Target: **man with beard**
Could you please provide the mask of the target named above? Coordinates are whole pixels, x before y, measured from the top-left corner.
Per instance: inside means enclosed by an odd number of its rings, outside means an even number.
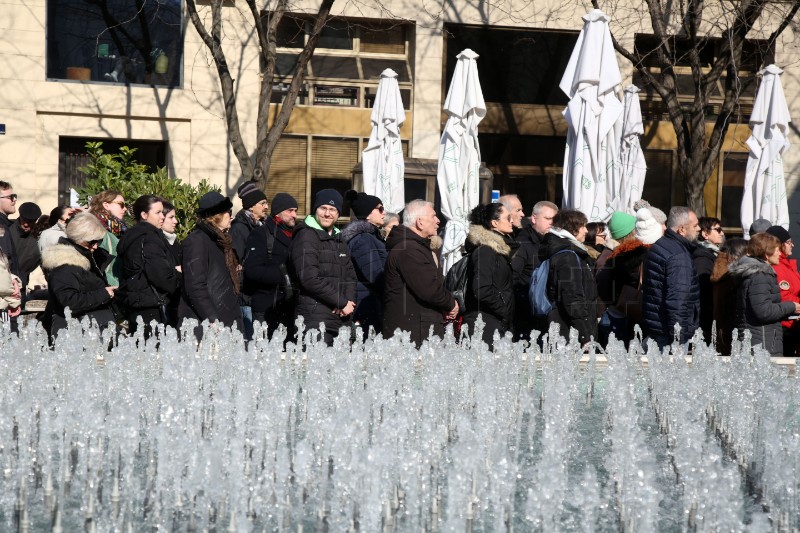
[[[269,336],[282,324],[288,329],[290,339],[294,330],[294,312],[291,285],[288,280],[286,265],[292,240],[292,234],[296,224],[298,204],[292,196],[286,193],[277,193],[271,203],[271,216],[265,219],[262,225],[254,228],[247,239],[245,259],[243,264],[244,280],[244,293],[250,296],[254,322],[266,322]]]

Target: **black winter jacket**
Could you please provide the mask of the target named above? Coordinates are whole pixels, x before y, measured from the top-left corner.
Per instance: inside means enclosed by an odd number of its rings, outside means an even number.
[[[356,297],[357,306],[354,315],[354,321],[366,328],[371,325],[379,332],[382,326],[383,306],[384,268],[388,253],[379,229],[369,222],[362,220],[355,220],[346,226],[341,233],[341,237],[348,247],[358,281]]]
[[[255,222],[246,209],[241,209],[232,222],[229,234],[231,236],[233,247],[239,260],[240,264],[244,264],[245,259],[248,252],[247,241],[254,228],[262,227],[260,223]],[[241,291],[239,295],[239,303],[243,306],[252,306],[250,295],[245,291]],[[240,279],[240,286],[244,286],[243,275]]]
[[[385,269],[383,334],[386,339],[392,337],[396,329],[410,332],[410,339],[418,348],[428,337],[432,326],[434,335],[442,337],[444,333],[444,315],[452,310],[455,305],[455,300],[452,294],[444,288],[444,278],[434,258],[430,239],[421,237],[405,226],[400,225],[393,228],[387,240],[388,255]]]
[[[751,346],[760,345],[773,356],[783,356],[783,334],[781,321],[794,313],[795,307],[792,301],[782,302],[776,274],[772,266],[763,260],[745,256],[740,259],[729,267],[729,273],[735,278],[737,285],[735,317],[734,325],[740,330],[740,338],[745,329],[751,332]]]
[[[713,287],[711,281],[711,276],[713,268],[718,252],[711,249],[698,242],[692,255],[694,267],[697,274],[700,294],[700,325],[707,343],[711,341],[711,329],[713,321]]]
[[[39,249],[37,237],[36,239],[30,232],[24,235],[19,225],[19,218],[11,224],[11,235],[18,261],[20,273],[19,272],[23,287],[27,287],[30,273],[40,266],[41,262],[41,253]]]
[[[176,269],[175,257],[168,242],[160,229],[147,222],[139,222],[123,234],[117,248],[118,260],[122,266],[122,275],[119,292],[123,303],[131,310],[157,309],[161,303],[168,305],[179,297],[180,283],[180,274]]]
[[[474,331],[474,325],[479,314],[485,324],[483,340],[491,347],[495,330],[502,336],[510,330],[514,311],[514,278],[511,262],[512,253],[519,245],[507,237],[478,225],[471,225],[469,231],[465,247],[469,254],[467,291],[465,296],[467,312],[464,316],[464,324],[469,325],[470,331]]]
[[[289,259],[292,237],[285,234],[277,225],[274,218],[268,218],[262,226],[257,227],[251,232],[246,245],[247,251],[245,260],[243,264],[244,286],[243,290],[250,298],[252,308],[254,313],[270,314],[286,297],[286,280],[284,272],[288,273],[287,263]],[[270,250],[270,241],[272,245]]]
[[[93,254],[84,248],[62,238],[58,244],[48,247],[42,254],[43,267],[47,273],[49,298],[45,313],[44,323],[49,325],[50,334],[54,335],[66,326],[65,308],[69,308],[74,318],[91,317],[101,326],[105,327],[110,322],[115,322],[115,316],[111,308],[111,298],[105,288],[107,284],[104,273],[104,267],[111,260],[106,251],[99,249]]]
[[[312,214],[295,226],[290,251],[290,273],[296,281],[299,291],[295,314],[303,317],[307,328],[316,329],[322,321],[327,331],[335,334],[341,326],[352,324],[352,314],[346,317],[341,317],[333,313],[333,309],[343,309],[349,301],[356,302],[356,276],[346,244],[342,242],[338,233],[330,234],[319,226]]]
[[[5,213],[0,213],[0,249],[4,252],[8,259],[9,267],[10,272],[15,275],[20,276],[20,268],[15,246],[11,234],[11,223]]]
[[[553,304],[548,320],[560,324],[560,334],[565,337],[569,336],[570,328],[576,328],[581,344],[597,338],[597,288],[587,251],[577,246],[569,239],[549,232],[545,237],[539,257],[551,259],[547,288],[548,297]],[[555,253],[563,250],[569,251],[555,255]]]
[[[698,278],[692,260],[694,245],[671,229],[667,229],[664,235],[652,245],[645,261],[642,290],[643,304],[643,325],[646,334],[652,338],[662,347],[671,343],[674,337],[674,326],[677,322],[680,326],[680,343],[684,344],[690,340],[699,326],[700,300]]]
[[[183,262],[182,266],[184,286],[178,312],[180,322],[187,318],[193,318],[202,321],[207,319],[211,322],[219,321],[225,326],[238,328],[242,332],[242,318],[237,296],[225,259],[225,255],[222,246],[218,244],[214,232],[201,221],[183,242]]]
[[[511,261],[514,279],[514,290],[515,310],[513,318],[513,327],[515,334],[515,338],[528,338],[532,329],[547,329],[543,322],[534,320],[528,299],[528,291],[533,270],[540,264],[540,247],[545,237],[535,231],[534,226],[530,225],[520,230],[516,239],[520,247],[514,252]]]

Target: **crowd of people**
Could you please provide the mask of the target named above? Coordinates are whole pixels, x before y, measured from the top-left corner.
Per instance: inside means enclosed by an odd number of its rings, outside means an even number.
[[[362,192],[325,189],[315,195],[309,214],[298,221],[298,203],[289,193],[279,193],[270,201],[253,181],[237,190],[243,208],[233,217],[233,201],[216,191],[199,198],[194,229],[182,242],[176,238],[176,208],[166,199],[146,194],[131,202],[116,191],[105,191],[92,197],[87,210],[58,206],[45,216],[32,201],[19,205],[11,184],[0,180],[0,313],[13,324],[29,300],[47,300],[45,311],[36,316],[54,339],[67,324],[67,317],[91,317],[101,328],[110,325],[132,333],[143,326],[145,336],[154,335],[154,323],[178,327],[186,318],[241,330],[248,340],[259,322],[270,336],[282,325],[292,334],[298,315],[329,344],[344,331],[353,339],[374,331],[388,338],[404,330],[417,347],[431,335],[442,336],[448,323],[474,331],[479,319],[484,323],[482,338],[491,348],[498,333],[533,342],[555,322],[565,337],[573,327],[580,342],[607,342],[611,334],[628,344],[637,326],[660,346],[688,343],[699,329],[722,355],[730,354],[734,332],[750,331],[753,345],[761,345],[772,355],[796,356],[800,339],[800,279],[788,230],[760,219],[753,224],[749,240],[725,237],[720,220],[677,206],[667,214],[641,201],[632,213],[614,212],[607,223],[589,222],[583,213],[544,201],[536,203],[529,218],[516,195],[504,195],[498,202],[478,205],[470,213],[462,267],[457,269],[463,290],[453,290],[440,262],[443,228],[431,202],[411,200],[399,214],[387,213],[380,198]],[[351,221],[339,230],[339,217],[349,213]]]

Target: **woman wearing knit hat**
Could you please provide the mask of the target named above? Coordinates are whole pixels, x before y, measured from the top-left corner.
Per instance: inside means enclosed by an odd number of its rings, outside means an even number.
[[[341,237],[348,247],[357,278],[356,307],[353,318],[355,324],[363,328],[363,335],[368,335],[370,325],[378,332],[382,328],[383,308],[382,300],[383,296],[384,267],[387,255],[386,247],[380,230],[384,221],[384,207],[380,198],[350,189],[344,196],[344,204],[349,205],[355,219],[342,230]]]
[[[777,264],[772,265],[776,274],[781,296],[781,301],[800,302],[800,274],[798,268],[797,261],[789,258],[793,250],[793,244],[791,236],[785,228],[776,225],[767,229],[766,233],[777,237],[780,242],[780,256]],[[783,355],[790,357],[797,357],[800,353],[800,320],[786,320],[782,322],[783,331]]]
[[[342,326],[351,326],[356,297],[356,276],[347,246],[340,238],[339,230],[334,227],[342,210],[343,197],[334,189],[325,189],[317,192],[312,206],[313,212],[297,225],[294,231],[290,253],[289,271],[300,287],[295,314],[303,317],[307,328],[317,328],[323,322],[324,341],[330,346]]]
[[[634,326],[641,321],[641,307],[640,294],[642,275],[642,265],[651,245],[661,237],[661,227],[648,209],[643,208],[636,212],[633,232],[623,236],[622,241],[616,246],[602,270],[597,274],[598,284],[598,292],[602,301],[606,303],[606,308],[599,325],[600,342],[605,345],[610,333],[614,333],[616,338],[627,344],[633,338]],[[621,231],[627,231],[627,223]]]
[[[619,211],[615,211],[607,224],[607,235],[604,245],[604,249],[596,260],[595,265],[595,271],[599,272],[603,267],[613,251],[625,237],[632,235],[636,221],[635,217],[627,213]]]
[[[199,200],[198,221],[195,228],[183,242],[183,253],[182,268],[184,283],[184,289],[179,308],[179,323],[188,318],[193,318],[201,322],[207,320],[212,323],[218,322],[227,327],[235,327],[242,331],[242,318],[238,298],[240,288],[239,263],[229,234],[232,204],[231,200],[218,192],[213,191],[206,194]],[[195,332],[198,339],[202,337],[202,328],[198,327]]]
[[[231,225],[230,234],[233,246],[240,264],[244,263],[247,249],[246,244],[249,237],[254,228],[261,226],[268,213],[269,205],[265,194],[254,181],[249,181],[237,188],[237,194],[242,203],[242,209],[238,212]],[[242,315],[245,339],[251,340],[253,332],[253,316],[250,297],[245,292],[240,292],[239,299]],[[240,284],[243,285],[242,280],[240,276]]]

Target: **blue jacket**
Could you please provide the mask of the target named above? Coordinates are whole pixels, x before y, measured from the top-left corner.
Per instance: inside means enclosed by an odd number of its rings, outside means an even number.
[[[662,347],[671,343],[674,337],[674,326],[677,322],[680,326],[680,343],[689,341],[699,326],[700,298],[698,277],[694,267],[692,256],[694,245],[671,229],[667,229],[666,233],[652,246],[645,260],[642,285],[643,311],[643,328],[646,335],[652,338]]]
[[[355,220],[346,226],[341,233],[342,240],[347,243],[357,277],[356,308],[354,315],[354,321],[361,324],[365,328],[372,324],[378,332],[382,324],[383,305],[384,269],[388,253],[384,242],[377,227],[364,220]]]

